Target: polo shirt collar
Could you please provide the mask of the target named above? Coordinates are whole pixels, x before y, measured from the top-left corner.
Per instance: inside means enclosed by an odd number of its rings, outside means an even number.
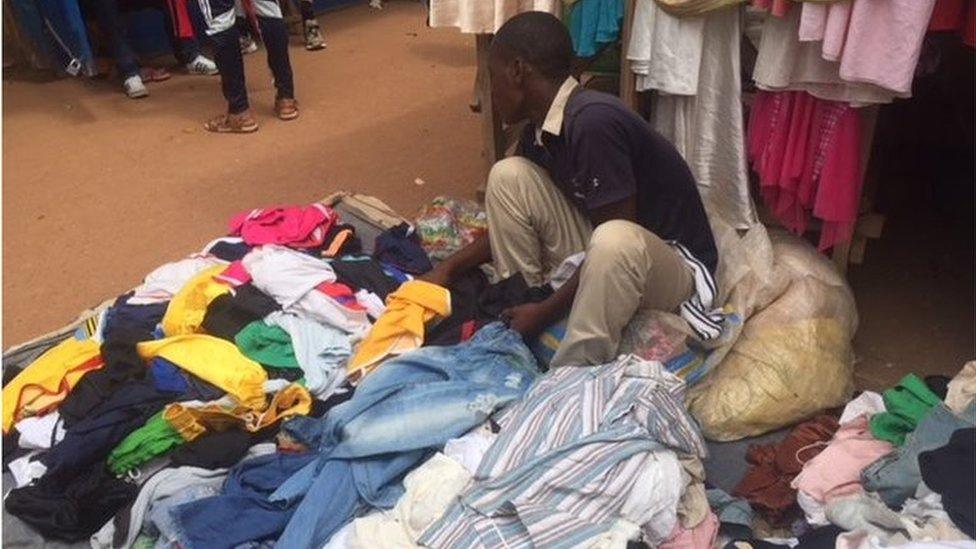
[[[556,136],[560,135],[563,123],[565,108],[571,94],[579,84],[576,79],[570,76],[561,85],[550,106],[545,119],[541,127],[536,128],[536,143],[542,146],[542,136],[543,132]]]

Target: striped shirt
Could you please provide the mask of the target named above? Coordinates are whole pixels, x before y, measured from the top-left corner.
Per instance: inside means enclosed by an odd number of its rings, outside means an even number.
[[[681,469],[674,452],[703,456],[707,453],[697,426],[684,407],[684,383],[655,362],[648,362],[631,355],[604,366],[589,368],[563,367],[551,371],[537,381],[522,400],[496,417],[502,431],[484,458],[468,491],[420,537],[420,544],[434,548],[447,547],[513,548],[518,547],[573,547],[585,544],[610,530],[621,518],[642,525],[662,513],[674,513],[681,490]],[[635,485],[656,487],[645,498],[634,489]]]

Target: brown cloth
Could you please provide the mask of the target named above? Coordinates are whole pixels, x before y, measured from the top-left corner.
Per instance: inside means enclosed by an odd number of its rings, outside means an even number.
[[[751,467],[735,489],[732,495],[746,499],[752,506],[774,524],[782,524],[796,504],[796,491],[789,485],[802,469],[804,464],[822,451],[839,427],[837,419],[829,415],[821,415],[798,425],[780,443],[769,445],[751,445],[747,451],[746,458]]]

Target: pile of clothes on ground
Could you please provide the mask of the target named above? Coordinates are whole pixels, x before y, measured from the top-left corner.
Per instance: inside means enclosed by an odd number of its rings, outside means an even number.
[[[560,338],[559,325],[529,343],[498,320],[503,309],[549,296],[554,283],[530,288],[519,275],[502,281],[476,270],[445,289],[416,278],[485,229],[485,215],[472,203],[438,198],[410,222],[373,197],[340,192],[316,204],[245,211],[231,220],[228,235],[208,243],[200,253],[155,269],[136,289],[83,314],[75,324],[4,353],[4,544],[109,547],[255,548],[452,547],[624,547],[633,542],[665,548],[711,548],[780,534],[808,548],[809,532],[777,528],[797,516],[796,500],[808,513],[805,530],[830,522],[853,532],[845,548],[919,539],[957,539],[957,516],[972,522],[972,481],[963,507],[959,487],[925,471],[972,462],[972,441],[947,432],[970,417],[947,411],[973,395],[974,370],[948,387],[945,406],[911,379],[882,398],[863,395],[850,405],[863,412],[857,418],[817,419],[790,432],[774,431],[777,446],[747,450],[755,470],[730,483],[729,462],[745,463],[747,442],[709,443],[757,435],[803,420],[850,397],[849,339],[857,322],[844,285],[833,279],[799,242],[768,237],[764,230],[722,237],[723,256],[719,279],[726,284],[727,336],[705,345],[678,317],[661,313],[639,315],[626,330],[621,357],[601,366],[547,370],[547,361]],[[767,379],[801,366],[838,378],[805,398],[793,398],[788,413],[770,420],[772,404],[790,384],[774,387],[761,377],[747,408],[727,406],[740,369],[764,372]],[[881,438],[853,453],[892,463],[865,468],[865,480],[844,481],[820,462],[838,457],[877,428]],[[884,503],[904,505],[889,517],[864,490],[874,481]],[[785,339],[770,356],[749,351]],[[712,402],[739,421],[706,412]],[[796,358],[820,348],[815,362]]]
[[[835,547],[849,549],[874,549],[892,547],[975,547],[976,527],[976,362],[969,362],[952,381],[939,375],[922,379],[912,373],[882,394],[864,392],[845,406],[840,414],[824,413],[798,425],[772,443],[750,445],[745,453],[749,467],[732,491],[733,496],[744,498],[769,524],[799,535],[799,547]],[[743,543],[738,547],[776,547],[765,543]],[[797,546],[793,541],[782,546]]]

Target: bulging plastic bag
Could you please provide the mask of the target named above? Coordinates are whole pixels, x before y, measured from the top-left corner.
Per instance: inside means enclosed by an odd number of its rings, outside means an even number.
[[[717,228],[716,234],[722,256],[719,272],[720,284],[726,283],[726,309],[746,318],[739,333],[734,335],[721,357],[710,373],[688,392],[687,401],[690,411],[698,420],[706,437],[715,440],[728,441],[761,434],[801,421],[824,409],[842,405],[849,399],[853,390],[853,357],[852,339],[858,322],[853,293],[829,261],[805,241],[784,233],[754,229],[741,238]]]
[[[422,207],[415,218],[415,227],[420,237],[422,246],[433,261],[441,261],[472,242],[487,230],[487,218],[483,209],[474,201],[438,196],[430,203]]]

